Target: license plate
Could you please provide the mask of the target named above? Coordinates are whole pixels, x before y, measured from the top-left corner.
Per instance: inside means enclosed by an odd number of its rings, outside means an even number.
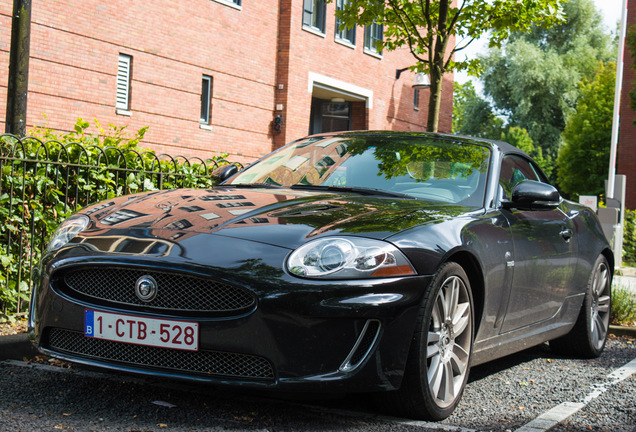
[[[193,351],[198,351],[198,323],[173,320],[159,319],[89,310],[85,310],[84,332],[85,336],[114,341],[142,345]]]

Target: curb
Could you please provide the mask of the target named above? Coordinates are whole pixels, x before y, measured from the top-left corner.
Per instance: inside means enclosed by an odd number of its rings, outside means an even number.
[[[24,358],[32,358],[40,354],[38,352],[28,338],[26,333],[19,333],[21,334],[9,335],[0,337],[0,360],[12,359],[13,360],[21,360]]]
[[[5,360],[22,360],[25,358],[32,358],[39,354],[39,353],[28,338],[26,333],[20,333],[22,334],[9,335],[0,337],[0,361]],[[630,327],[614,325],[610,325],[609,329],[609,333],[618,336],[626,336],[636,338],[636,327]]]
[[[616,325],[610,325],[609,332],[610,333],[615,335],[616,336],[623,336],[636,337],[636,327],[631,327]]]

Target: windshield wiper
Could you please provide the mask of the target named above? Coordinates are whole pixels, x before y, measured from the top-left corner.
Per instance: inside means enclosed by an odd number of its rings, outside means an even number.
[[[379,189],[355,186],[340,186],[310,185],[297,184],[289,187],[292,189],[324,191],[339,192],[349,192],[362,195],[392,197],[414,199],[412,196],[406,194]]]

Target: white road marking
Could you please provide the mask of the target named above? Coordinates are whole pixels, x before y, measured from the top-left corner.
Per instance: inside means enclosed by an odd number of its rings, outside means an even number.
[[[515,431],[517,432],[544,432],[561,423],[569,417],[582,409],[593,400],[605,393],[613,386],[629,377],[636,372],[636,358],[625,365],[611,373],[607,376],[608,381],[593,386],[593,391],[588,394],[583,400],[583,402],[576,403],[572,402],[565,402],[546,412]]]

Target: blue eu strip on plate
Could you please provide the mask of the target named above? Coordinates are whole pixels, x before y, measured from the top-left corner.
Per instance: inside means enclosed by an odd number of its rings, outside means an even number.
[[[91,310],[85,310],[85,333],[84,331],[85,336],[88,336],[93,337],[94,335],[94,312]]]

